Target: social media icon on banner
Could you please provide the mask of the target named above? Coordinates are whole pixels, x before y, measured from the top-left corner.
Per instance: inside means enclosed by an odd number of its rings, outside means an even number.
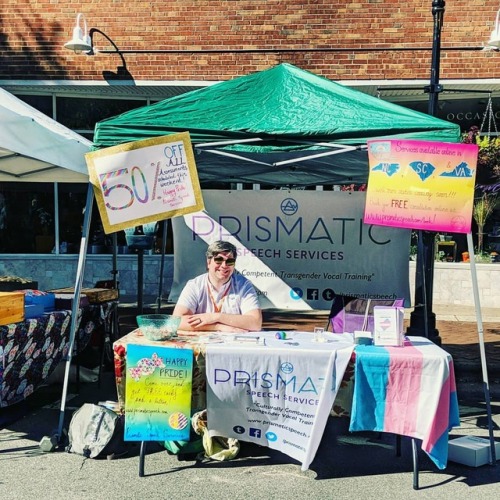
[[[316,289],[312,289],[308,288],[307,291],[307,299],[310,300],[318,300],[319,298],[319,290],[315,288]]]
[[[303,294],[303,290],[301,288],[295,287],[297,288],[292,288],[290,291],[290,297],[294,300],[298,300],[302,298]]]
[[[234,432],[238,434],[244,434],[246,429],[244,427],[240,426],[234,426],[233,429]]]
[[[273,432],[270,431],[265,434],[266,439],[270,442],[274,442],[277,441],[278,437],[274,432]]]
[[[250,428],[249,431],[249,435],[252,437],[260,438],[261,436],[261,430],[256,428]]]

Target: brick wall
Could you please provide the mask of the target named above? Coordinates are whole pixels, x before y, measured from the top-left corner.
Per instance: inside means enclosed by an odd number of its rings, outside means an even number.
[[[62,46],[70,39],[78,11],[84,13],[89,27],[101,30],[94,35],[94,45],[101,50],[114,49],[107,37],[121,50],[128,70],[135,80],[222,80],[264,69],[281,62],[288,62],[334,80],[399,79],[429,79],[433,27],[432,0],[371,0],[365,1],[331,0],[178,0],[161,1],[83,0],[77,3],[53,0],[3,0],[0,12],[0,79],[50,79],[103,80],[102,71],[113,71],[124,62],[118,54],[98,54],[92,57],[75,55]],[[499,53],[491,51],[468,50],[463,47],[479,47],[488,39],[494,25],[498,3],[487,0],[447,0],[442,35],[441,78],[498,78]],[[127,51],[175,50],[169,53],[127,53]]]

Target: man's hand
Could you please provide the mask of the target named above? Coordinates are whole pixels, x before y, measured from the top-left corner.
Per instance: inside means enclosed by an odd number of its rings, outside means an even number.
[[[212,325],[218,322],[219,313],[204,313],[192,315],[187,318],[188,325],[192,328],[197,330],[201,330],[208,325]]]

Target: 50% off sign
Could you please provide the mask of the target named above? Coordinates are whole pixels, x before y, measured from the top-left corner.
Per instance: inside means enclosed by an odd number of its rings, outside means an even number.
[[[85,155],[104,230],[107,234],[131,227],[203,210],[204,206],[191,144],[189,132],[181,133],[133,142],[107,148],[89,153]]]

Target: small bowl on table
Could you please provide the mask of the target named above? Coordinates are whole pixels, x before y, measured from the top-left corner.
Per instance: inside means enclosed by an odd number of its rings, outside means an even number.
[[[171,339],[173,337],[177,336],[177,331],[181,321],[181,316],[174,316],[166,314],[147,314],[137,316],[136,320],[139,328],[144,337],[152,341],[162,341]]]

